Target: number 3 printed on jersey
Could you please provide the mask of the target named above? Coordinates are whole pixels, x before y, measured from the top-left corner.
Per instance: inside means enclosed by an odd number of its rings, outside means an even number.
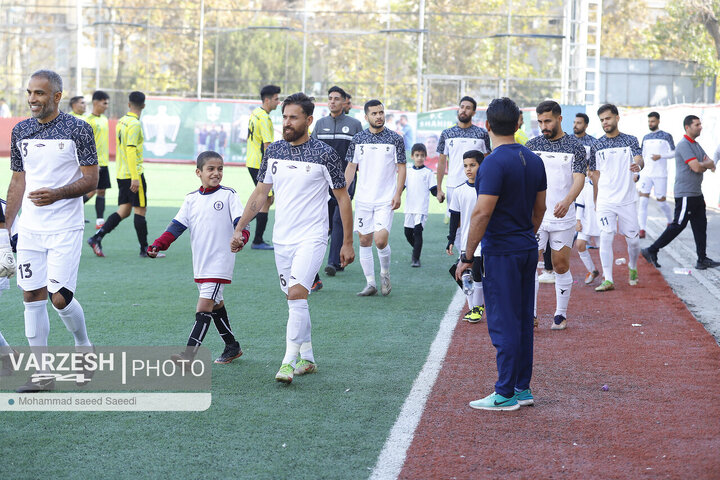
[[[27,153],[28,142],[24,141],[26,142],[22,142],[22,156],[27,158],[28,152]]]

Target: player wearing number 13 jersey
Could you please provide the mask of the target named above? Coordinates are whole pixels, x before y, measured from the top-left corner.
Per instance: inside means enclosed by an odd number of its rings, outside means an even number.
[[[230,247],[233,252],[239,251],[245,244],[241,232],[261,209],[272,187],[274,191],[276,212],[273,239],[276,264],[281,288],[287,297],[289,311],[286,335],[286,352],[275,380],[289,384],[295,375],[313,373],[317,369],[311,343],[311,324],[307,298],[314,279],[323,261],[327,247],[328,217],[328,186],[332,189],[338,204],[343,224],[344,239],[340,254],[341,267],[351,263],[354,258],[351,224],[352,210],[340,159],[335,151],[328,144],[308,136],[308,128],[313,122],[314,102],[302,92],[286,97],[282,105],[283,121],[283,140],[271,144],[266,150],[258,172],[258,184],[249,198],[243,215],[236,227]]]
[[[626,236],[628,249],[629,285],[638,284],[637,261],[640,250],[638,234],[639,228],[637,210],[637,193],[632,176],[643,168],[642,152],[636,137],[622,133],[618,129],[619,115],[616,105],[606,104],[599,108],[598,113],[605,135],[599,138],[591,147],[590,164],[595,164],[596,169],[590,172],[591,178],[597,185],[596,213],[601,232],[599,250],[604,278],[603,282],[595,291],[614,290],[613,271],[613,258],[612,241],[616,231]]]
[[[6,216],[7,229],[11,231],[16,216],[22,204],[22,216],[18,222],[17,262],[18,286],[23,290],[25,331],[30,346],[47,346],[49,331],[47,300],[49,291],[53,306],[74,337],[76,348],[92,348],[86,330],[83,309],[74,297],[81,251],[84,224],[82,196],[96,188],[98,180],[98,163],[92,128],[86,122],[59,111],[58,107],[62,96],[62,79],[56,72],[41,70],[34,73],[28,82],[27,93],[32,117],[17,124],[12,131],[11,150],[11,167],[13,174],[9,189]],[[30,392],[54,389],[54,379],[37,382],[30,381],[17,391]]]

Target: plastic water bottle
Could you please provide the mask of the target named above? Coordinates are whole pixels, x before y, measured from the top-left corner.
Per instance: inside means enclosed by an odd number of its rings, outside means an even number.
[[[474,288],[474,284],[473,277],[471,269],[466,269],[462,275],[462,279],[463,291],[466,296],[472,293]]]

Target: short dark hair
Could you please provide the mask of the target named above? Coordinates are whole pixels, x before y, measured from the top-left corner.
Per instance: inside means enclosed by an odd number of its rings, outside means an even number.
[[[613,104],[608,103],[603,105],[598,109],[597,114],[598,116],[605,112],[609,110],[612,114],[617,115],[619,114],[617,107]]]
[[[100,101],[107,100],[110,98],[109,96],[106,92],[98,90],[93,93],[92,98],[93,101]]]
[[[197,156],[196,163],[197,169],[202,170],[204,166],[207,161],[213,158],[218,158],[224,162],[223,157],[218,153],[214,151],[204,151]]]
[[[659,120],[660,118],[659,112],[653,111],[648,114],[648,118],[653,117]]]
[[[298,92],[286,97],[282,104],[281,111],[284,113],[285,106],[294,104],[300,106],[307,117],[313,115],[314,109],[314,98],[309,97],[302,92]]]
[[[281,92],[281,88],[279,86],[273,85],[265,85],[260,91],[260,95],[261,101],[263,101],[267,98],[269,98]]]
[[[587,125],[589,125],[589,118],[587,114],[580,112],[578,113],[577,113],[575,117],[578,118],[582,118],[586,124]]]
[[[138,107],[140,107],[144,106],[145,102],[145,98],[146,98],[144,93],[138,91],[134,91],[129,94],[129,102],[134,105]]]
[[[346,99],[348,100],[352,99],[352,95],[346,92]]]
[[[493,99],[488,106],[486,113],[486,117],[490,128],[496,135],[503,136],[507,136],[514,135],[518,128],[518,121],[520,110],[513,100],[507,97]]]
[[[73,96],[69,101],[69,105],[72,109],[72,106],[82,100],[83,100],[84,97],[82,96]]]
[[[370,106],[371,107],[380,106],[384,105],[379,100],[375,99],[370,99],[372,100],[367,101],[364,106],[364,114],[368,114]]]
[[[50,84],[53,89],[52,93],[63,92],[63,84],[62,79],[59,74],[53,71],[44,69],[36,71],[32,74],[30,78],[40,77],[44,78],[49,81]]]
[[[477,162],[479,166],[482,162],[484,158],[484,154],[478,150],[469,150],[463,154],[463,160],[469,158],[474,158]]]
[[[467,101],[473,104],[473,110],[477,110],[477,103],[475,99],[469,96],[465,96],[463,97],[462,97],[458,105],[462,103],[463,101]]]
[[[331,93],[335,92],[340,94],[343,99],[347,99],[348,97],[347,93],[340,87],[338,86],[332,86],[328,91],[328,97]]]
[[[683,122],[683,126],[686,128],[690,126],[696,120],[700,121],[700,118],[694,115],[690,115],[686,116]]]
[[[427,149],[425,145],[421,143],[415,143],[412,147],[411,151],[411,155],[415,153],[416,151],[424,153],[427,157]]]
[[[546,100],[537,105],[536,112],[538,115],[549,112],[553,114],[553,116],[557,116],[562,114],[562,110],[560,105],[556,101],[550,100]]]

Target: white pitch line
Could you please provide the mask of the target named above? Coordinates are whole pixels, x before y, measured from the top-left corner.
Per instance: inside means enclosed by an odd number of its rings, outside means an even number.
[[[430,348],[428,356],[424,365],[414,382],[409,394],[379,456],[376,464],[371,473],[370,480],[377,480],[396,479],[405,463],[406,455],[423,412],[427,401],[443,363],[455,328],[466,297],[461,290],[457,290],[440,324],[439,330]]]

